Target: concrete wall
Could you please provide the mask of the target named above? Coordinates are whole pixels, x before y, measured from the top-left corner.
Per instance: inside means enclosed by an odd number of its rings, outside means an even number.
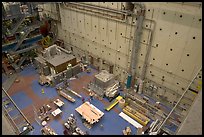
[[[160,95],[167,97],[167,101],[172,104],[176,100],[177,100],[188,85],[194,76],[201,67],[202,63],[202,8],[200,3],[182,3],[176,2],[172,3],[166,2],[146,2],[145,4],[146,10],[140,49],[137,56],[137,67],[136,76],[140,76],[148,46],[151,46],[151,51],[149,57],[145,82],[147,87],[151,84],[153,84],[158,87],[158,89],[153,96]],[[61,22],[58,23],[58,38],[64,40],[67,49],[73,48],[74,53],[76,57],[80,57],[83,55],[90,55],[94,57],[94,65],[104,69],[109,70],[108,64],[114,64],[113,73],[118,76],[121,81],[125,82],[126,80],[130,64],[131,50],[133,45],[133,41],[135,26],[137,23],[136,17],[127,17],[127,23],[123,23],[109,19],[91,15],[84,12],[76,12],[74,8],[70,9],[66,8],[61,4],[59,7],[60,17],[55,17],[57,9],[50,8],[57,5],[52,4],[46,4],[45,8],[45,12],[48,13],[55,18],[59,18]],[[112,3],[110,2],[86,2],[89,4],[101,6],[119,10],[125,7],[127,3],[117,2]],[[152,45],[148,45],[150,41],[150,31],[154,28]],[[106,60],[104,65],[101,60]],[[136,14],[137,9],[134,10]]]

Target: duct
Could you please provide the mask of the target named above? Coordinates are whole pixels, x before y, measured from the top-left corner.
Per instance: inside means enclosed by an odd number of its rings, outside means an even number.
[[[145,7],[144,3],[140,2],[131,2],[134,4],[139,6],[141,10],[141,11],[145,11]]]
[[[126,2],[125,7],[126,10],[130,11],[134,11],[134,4],[131,2]]]
[[[154,20],[149,19],[145,19],[144,17],[145,7],[143,3],[139,2],[133,2],[134,5],[138,5],[140,8],[141,13],[139,14],[138,15],[133,12],[126,11],[126,13],[127,13],[133,16],[139,16],[138,22],[135,32],[134,44],[132,45],[138,45],[138,46],[133,46],[131,61],[130,70],[131,68],[130,72],[133,76],[133,78],[135,77],[136,61],[138,60],[135,60],[136,56],[137,51],[138,53],[139,47],[139,46],[142,30],[143,21],[146,20],[148,20],[154,23],[154,27],[153,30],[145,28],[143,29],[146,29],[150,31],[151,31],[150,38],[150,43],[147,45],[149,45],[146,56],[145,57],[145,62],[142,70],[142,74],[140,79],[142,79],[139,81],[143,81],[145,77],[147,65],[149,57],[149,54],[151,50],[151,46],[153,34],[151,33],[153,33],[155,28],[155,24],[156,24]],[[117,21],[123,23],[127,23],[126,20],[117,20],[115,19],[102,16],[99,16],[105,18],[106,18]],[[128,25],[134,25],[129,23],[128,23]],[[142,87],[139,89],[142,90]],[[98,16],[100,15],[96,15],[94,16]],[[66,6],[65,2],[64,5]],[[143,84],[140,85],[143,86]],[[93,15],[95,14],[90,14]],[[71,9],[70,7],[69,9]],[[106,7],[105,9],[107,9]],[[141,27],[139,27],[140,25]]]
[[[100,6],[87,4],[84,3],[82,4],[74,2],[70,2],[68,3],[73,4],[83,6],[90,8],[98,9],[99,10],[103,10],[109,12],[120,14],[125,14],[126,16],[129,12],[128,11],[120,10],[116,10],[109,8],[105,8]]]
[[[145,56],[144,64],[142,70],[141,76],[141,80],[144,80],[146,73],[147,64],[149,59],[151,48],[152,39],[153,35],[152,37],[152,33],[151,31],[150,38],[150,43],[149,43],[147,48],[147,52]],[[154,29],[153,28],[153,30],[154,30]]]
[[[142,31],[142,28],[145,15],[145,8],[144,4],[139,4],[140,8],[139,16],[138,18],[138,22],[135,30],[134,37],[133,45],[132,50],[131,61],[130,68],[130,72],[133,78],[133,83],[134,81],[136,71],[136,67],[137,59],[136,59],[138,51],[140,47],[140,43]],[[136,5],[139,5],[135,3],[133,3]]]
[[[79,12],[80,12],[84,13],[84,11],[88,11],[86,13],[87,14],[100,17],[113,20],[116,21],[124,23],[126,23],[126,19],[127,17],[126,16],[128,15],[125,15],[125,19],[122,20],[109,17],[111,16],[111,15],[103,13],[98,12],[94,12],[91,10],[89,10],[85,9],[87,10],[79,8],[75,8],[75,9],[75,10],[71,8],[69,7],[65,4],[64,3],[64,7],[69,9],[72,10]],[[95,13],[99,14],[97,15],[93,13]],[[80,9],[78,10],[76,10],[76,9]],[[101,14],[103,15],[100,15]],[[107,16],[104,16],[105,15]]]
[[[146,53],[144,62],[142,70],[140,80],[141,78],[142,83],[140,88],[139,89],[139,93],[142,93],[143,89],[143,82],[145,78],[146,74],[146,73],[148,62],[150,56],[151,46],[152,48],[151,44],[152,45],[153,34],[155,31],[155,29],[156,23],[154,22],[153,30],[150,29],[151,33],[150,34],[150,40],[147,48],[147,52]]]
[[[126,16],[125,15],[125,20],[121,20],[112,18],[99,15],[91,14],[92,13],[87,13],[85,14],[90,14],[91,15],[100,17],[104,18],[109,19],[120,22],[121,23],[126,23],[127,25],[136,26],[132,24],[127,22],[126,20]],[[127,11],[128,14],[134,16],[139,16],[133,12],[131,12]],[[66,4],[64,3],[63,3],[65,8],[67,8],[71,10],[74,10],[72,8],[68,8]],[[155,24],[155,21],[153,20],[144,18],[144,20],[148,20],[154,22]],[[84,13],[84,12],[76,10],[75,11]],[[143,28],[146,29],[148,28]],[[82,10],[84,10],[83,8]]]

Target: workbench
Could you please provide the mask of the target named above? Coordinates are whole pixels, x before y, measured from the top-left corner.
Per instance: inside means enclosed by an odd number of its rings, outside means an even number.
[[[54,104],[58,106],[58,107],[62,107],[64,105],[64,101],[63,103],[60,99],[56,99],[58,100],[54,101]]]
[[[58,107],[56,110],[52,112],[52,115],[55,117],[58,115],[62,113],[62,112]]]
[[[75,109],[81,116],[82,114],[83,119],[84,117],[88,123],[93,124],[96,122],[98,122],[100,118],[105,114],[93,105],[88,102],[86,102],[82,104],[82,105]]]

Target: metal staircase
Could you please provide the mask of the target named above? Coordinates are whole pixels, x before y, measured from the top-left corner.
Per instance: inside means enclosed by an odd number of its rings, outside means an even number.
[[[190,83],[177,102],[174,106],[170,113],[168,114],[166,118],[158,129],[157,132],[157,134],[160,130],[161,129],[166,132],[170,134],[176,134],[180,127],[182,122],[183,122],[187,115],[198,94],[202,87],[202,69],[201,67],[194,77]],[[171,122],[171,118],[170,117],[174,115],[172,114],[177,114],[175,113],[179,114],[179,118],[176,120],[178,121],[177,124],[179,123],[179,125],[174,124],[176,123]],[[173,132],[168,129],[167,131],[166,125],[167,123],[171,123],[172,125],[177,127],[175,131]]]
[[[18,54],[26,52],[36,48],[40,46],[39,45],[35,43],[33,45],[27,48],[22,48],[24,49],[18,50],[14,53],[17,54]]]
[[[37,28],[39,28],[39,24],[35,24],[35,25],[30,26],[24,30],[24,35],[21,37],[16,46],[14,49],[16,51],[21,45],[28,35],[28,34]]]
[[[26,14],[22,14],[20,17],[19,21],[15,24],[14,23],[14,27],[11,31],[12,36],[18,29],[19,27],[22,23],[26,17],[27,15]]]
[[[26,59],[28,57],[24,56],[22,57],[21,58],[18,64],[17,64],[19,68],[21,66]]]

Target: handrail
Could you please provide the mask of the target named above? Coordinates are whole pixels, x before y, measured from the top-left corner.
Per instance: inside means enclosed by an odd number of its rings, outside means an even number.
[[[196,78],[200,71],[201,71],[202,67],[201,67],[192,80],[189,84],[188,86],[179,99],[175,105],[170,112],[166,118],[162,123],[160,127],[158,128],[157,133],[159,132],[162,127],[166,122],[177,106],[180,102],[182,98],[183,98],[185,94],[188,90],[191,85]]]
[[[20,113],[29,125],[31,125],[31,124],[25,116],[18,107],[13,100],[8,94],[2,86],[2,90],[11,101],[14,105],[14,106]]]

